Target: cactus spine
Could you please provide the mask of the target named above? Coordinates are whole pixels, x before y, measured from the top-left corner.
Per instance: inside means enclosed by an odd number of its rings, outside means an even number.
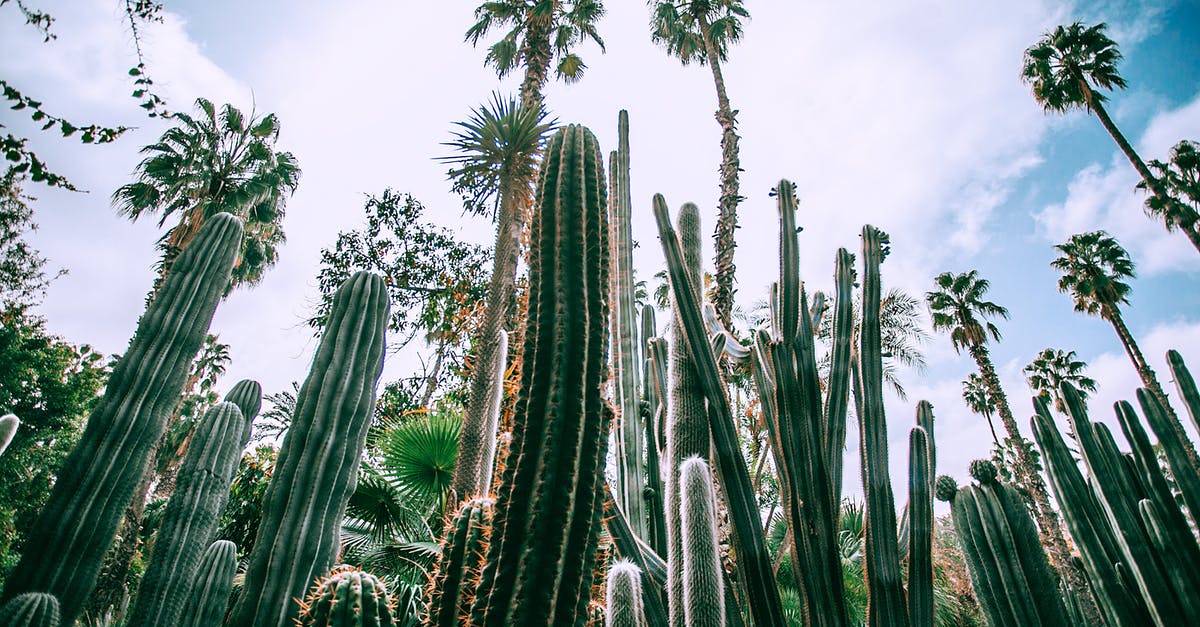
[[[249,442],[252,429],[252,423],[261,409],[262,399],[261,386],[257,381],[246,379],[240,381],[233,386],[225,396],[224,401],[237,405],[244,421],[244,428],[240,438],[240,448],[244,448]]]
[[[672,293],[672,310],[675,316],[671,340],[668,346],[668,391],[665,463],[669,470],[665,481],[668,548],[666,554],[668,566],[668,610],[672,627],[682,627],[685,623],[682,576],[682,545],[678,475],[677,471],[684,460],[694,456],[709,457],[710,435],[703,389],[687,339],[676,297]],[[688,279],[687,287],[695,299],[700,299],[698,288],[702,280],[700,254],[701,235],[698,206],[688,202],[681,207],[678,218],[679,241],[681,245],[684,270]]]
[[[440,559],[432,579],[427,625],[442,627],[456,627],[469,612],[474,593],[473,584],[477,581],[484,556],[486,530],[490,528],[495,500],[488,498],[475,498],[465,502],[448,522]]]
[[[230,481],[240,458],[242,437],[245,421],[237,405],[229,402],[222,402],[210,409],[203,418],[179,470],[177,488],[167,506],[150,561],[137,593],[128,623],[132,627],[177,624],[201,557],[216,530],[221,512],[228,498]]]
[[[635,532],[641,539],[648,536],[647,516],[643,495],[645,481],[642,465],[644,428],[640,413],[639,364],[636,336],[638,319],[634,296],[632,256],[629,125],[628,111],[620,110],[618,122],[618,149],[610,155],[610,184],[612,191],[609,200],[611,210],[613,298],[614,361],[617,373],[616,388],[620,411],[620,466],[623,483],[621,491],[623,509],[626,513]]]
[[[391,600],[384,585],[373,575],[352,566],[339,566],[331,571],[324,579],[318,582],[305,602],[299,623],[303,627],[392,627],[394,623],[391,607]]]
[[[682,575],[685,624],[691,626],[724,627],[723,571],[720,561],[716,519],[717,513],[712,481],[707,463],[701,457],[690,457],[681,464],[679,470],[681,521],[683,554]]]
[[[179,615],[180,619],[179,627],[220,627],[224,620],[237,568],[236,546],[232,542],[225,540],[216,540],[205,551],[195,572],[198,573]]]
[[[328,569],[339,546],[340,525],[346,504],[354,490],[358,467],[375,404],[375,387],[382,370],[388,300],[382,278],[360,271],[347,280],[338,291],[311,369],[297,397],[292,426],[285,437],[263,505],[265,515],[247,569],[244,591],[230,622],[231,627],[289,627],[299,611],[294,601],[302,596],[316,576]]]
[[[19,419],[14,414],[7,414],[0,418],[0,455],[6,450],[15,435],[20,423]]]
[[[641,574],[637,566],[626,560],[617,560],[609,569],[607,577],[606,605],[607,609],[606,627],[644,627],[646,623],[643,613]]]
[[[37,592],[29,592],[18,595],[7,602],[0,610],[0,625],[7,627],[58,627],[60,623],[60,610],[58,601],[53,595]]]
[[[148,462],[150,452],[167,427],[166,422],[179,399],[190,366],[203,341],[220,298],[224,293],[242,237],[241,221],[228,214],[218,214],[208,219],[195,239],[178,258],[166,280],[140,320],[136,334],[108,380],[105,395],[90,416],[81,439],[63,465],[47,503],[34,526],[22,559],[7,581],[2,598],[9,599],[24,591],[45,591],[60,599],[63,623],[72,625],[93,587],[105,554],[114,538],[126,505],[130,502]]]
[[[511,448],[500,485],[487,559],[472,609],[472,624],[489,627],[503,625],[574,625],[586,620],[603,507],[603,468],[612,413],[602,398],[607,359],[609,235],[602,159],[594,136],[585,128],[573,124],[558,130],[546,147],[537,189],[531,236],[529,307],[523,348],[524,366],[516,408]]]

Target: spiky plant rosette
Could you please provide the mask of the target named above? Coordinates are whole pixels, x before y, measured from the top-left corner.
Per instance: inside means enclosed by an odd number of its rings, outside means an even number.
[[[311,592],[302,605],[299,624],[303,627],[393,627],[394,603],[382,582],[373,575],[354,566],[343,565],[334,568],[325,578],[317,580]]]

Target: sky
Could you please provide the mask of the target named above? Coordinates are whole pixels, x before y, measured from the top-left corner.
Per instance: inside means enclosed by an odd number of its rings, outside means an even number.
[[[1053,246],[1077,232],[1105,228],[1129,250],[1139,270],[1125,317],[1172,397],[1164,351],[1173,347],[1200,371],[1200,258],[1184,238],[1144,216],[1135,173],[1096,119],[1085,114],[1045,115],[1019,77],[1022,52],[1056,24],[1105,21],[1124,55],[1120,68],[1130,87],[1109,97],[1110,114],[1145,159],[1161,158],[1180,139],[1200,139],[1200,4],[1194,0],[966,3],[945,0],[905,2],[753,2],[743,41],[732,48],[723,72],[741,133],[742,193],[737,253],[739,305],[749,308],[778,276],[778,215],[769,191],[784,177],[798,184],[802,275],[810,291],[830,288],[836,248],[858,251],[862,224],[874,224],[891,234],[892,252],[883,268],[884,284],[923,297],[938,272],[976,269],[992,283],[988,298],[1009,308],[1011,319],[998,322],[1004,338],[990,349],[1023,430],[1032,411],[1021,368],[1046,346],[1077,351],[1101,386],[1091,402],[1093,417],[1115,424],[1111,403],[1132,396],[1139,381],[1109,324],[1072,311],[1070,299],[1057,291]],[[315,303],[319,253],[342,231],[362,226],[364,199],[389,187],[412,194],[426,205],[429,217],[479,244],[490,245],[495,233],[487,219],[463,216],[441,163],[454,125],[494,92],[514,93],[519,77],[500,80],[483,63],[485,50],[463,42],[476,2],[168,2],[161,23],[141,28],[149,73],[172,108],[186,110],[197,96],[280,117],[279,148],[294,153],[304,174],[283,221],[288,240],[279,263],[256,289],[235,292],[219,309],[212,327],[233,356],[222,388],[248,376],[273,393],[304,377],[317,343],[304,323]],[[110,354],[125,350],[154,275],[156,220],[129,221],[117,216],[108,201],[114,189],[130,181],[141,147],[154,141],[167,125],[141,116],[127,70],[137,62],[122,3],[112,0],[30,1],[54,14],[57,39],[45,44],[10,2],[0,9],[0,75],[54,113],[75,121],[137,127],[112,145],[84,146],[40,133],[17,112],[0,111],[0,122],[30,137],[35,152],[86,192],[74,193],[31,186],[39,230],[30,237],[55,268],[68,271],[51,285],[40,311],[52,332]],[[707,66],[682,66],[650,41],[646,4],[611,0],[598,27],[607,49],[588,44],[579,49],[588,67],[582,82],[547,86],[546,103],[560,122],[586,124],[606,151],[615,148],[617,112],[630,111],[635,271],[646,280],[664,266],[649,203],[654,193],[664,194],[673,210],[688,200],[700,205],[706,233],[715,222],[720,152],[713,79]],[[946,336],[935,336],[926,347],[927,371],[902,373],[909,399],[887,398],[893,484],[904,493],[907,439],[918,399],[932,401],[937,419],[938,470],[965,483],[970,460],[989,455],[988,427],[961,402],[961,382],[975,367],[969,357],[956,354]],[[389,355],[383,382],[419,372],[420,346]],[[846,462],[848,494],[861,494],[854,425]],[[714,265],[709,241],[705,267]]]

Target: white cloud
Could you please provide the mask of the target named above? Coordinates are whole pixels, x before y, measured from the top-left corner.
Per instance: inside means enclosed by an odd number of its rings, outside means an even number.
[[[1066,241],[1072,234],[1097,229],[1107,230],[1129,251],[1142,274],[1151,275],[1174,271],[1200,271],[1200,261],[1186,237],[1179,233],[1167,233],[1160,219],[1146,217],[1144,210],[1145,193],[1134,189],[1140,179],[1124,155],[1115,149],[1107,164],[1093,163],[1077,173],[1068,185],[1066,198],[1062,203],[1046,207],[1035,216],[1042,234],[1050,241],[1056,244]],[[1188,103],[1173,110],[1161,112],[1153,118],[1135,147],[1144,160],[1156,159],[1165,160],[1170,148],[1181,139],[1196,139],[1200,123],[1200,93]]]

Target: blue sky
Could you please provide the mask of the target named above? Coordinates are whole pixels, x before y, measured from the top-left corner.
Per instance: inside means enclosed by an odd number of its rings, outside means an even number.
[[[1019,418],[1031,413],[1020,368],[1045,346],[1076,350],[1103,386],[1093,405],[1106,420],[1112,400],[1131,396],[1137,380],[1108,324],[1072,313],[1067,296],[1056,293],[1051,246],[1075,232],[1105,227],[1129,248],[1140,270],[1126,317],[1169,389],[1162,353],[1173,346],[1200,370],[1200,255],[1142,215],[1135,174],[1093,116],[1045,116],[1018,78],[1022,51],[1052,26],[1076,20],[1106,21],[1126,58],[1120,67],[1131,88],[1111,96],[1110,111],[1144,158],[1163,158],[1175,141],[1200,138],[1200,9],[1196,2],[922,2],[748,3],[752,18],[725,68],[729,95],[739,114],[744,195],[738,239],[739,303],[749,307],[777,274],[776,213],[768,192],[782,176],[798,182],[803,272],[811,290],[829,286],[836,246],[857,250],[860,226],[868,221],[892,233],[894,251],[884,269],[885,282],[921,296],[939,271],[976,268],[993,283],[990,297],[1013,312],[993,353]],[[363,197],[389,186],[418,196],[437,220],[479,243],[491,242],[491,225],[462,217],[439,163],[453,125],[494,90],[515,91],[516,80],[499,81],[482,63],[484,53],[461,41],[475,3],[399,3],[379,1],[347,3],[279,2],[166,2],[166,20],[144,32],[149,69],[172,106],[185,109],[198,96],[278,114],[283,124],[279,146],[295,152],[304,174],[284,225],[289,238],[280,263],[257,290],[235,294],[221,307],[213,326],[234,357],[224,384],[255,377],[272,393],[303,377],[315,346],[303,322],[315,297],[316,256],[341,231],[361,224]],[[37,134],[13,111],[0,112],[4,123],[33,136],[33,148],[90,193],[34,189],[39,230],[33,241],[68,275],[54,282],[42,311],[54,332],[110,353],[124,350],[152,278],[156,224],[117,219],[107,201],[113,189],[128,181],[140,147],[154,140],[165,126],[140,116],[126,71],[135,61],[121,3],[105,0],[48,3],[59,39],[45,45],[10,4],[0,11],[0,74],[67,118],[139,127],[111,146],[86,147]],[[607,151],[614,146],[617,110],[630,110],[636,268],[645,279],[663,266],[648,205],[653,193],[663,192],[672,206],[697,201],[710,232],[715,214],[719,152],[713,88],[707,67],[682,67],[649,42],[645,4],[611,0],[599,29],[608,49],[581,48],[589,70],[580,84],[548,86],[547,103],[561,121],[590,125]],[[964,480],[966,464],[988,450],[987,426],[962,406],[958,386],[974,364],[955,353],[944,336],[927,345],[927,374],[905,373],[910,401],[889,400],[894,476],[902,484],[907,431],[918,398],[936,405],[940,469]],[[408,375],[416,368],[417,347],[390,357],[384,379]],[[856,462],[848,462],[847,490],[857,492]]]

